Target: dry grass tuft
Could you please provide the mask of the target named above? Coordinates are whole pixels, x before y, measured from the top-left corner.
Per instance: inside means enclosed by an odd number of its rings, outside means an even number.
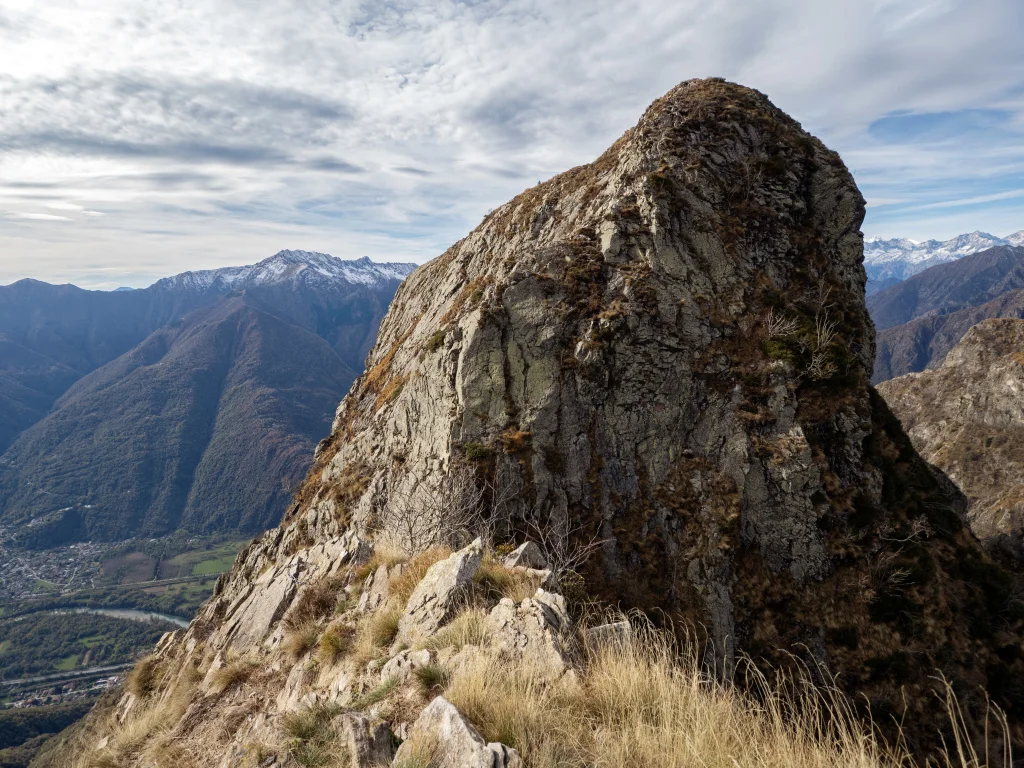
[[[285,637],[282,643],[282,649],[294,662],[300,658],[317,646],[320,635],[319,628],[314,622],[291,629]]]
[[[130,714],[124,723],[114,729],[105,748],[86,754],[77,764],[78,768],[125,768],[142,760],[145,764],[158,765],[168,765],[166,758],[177,751],[169,736],[191,702],[194,687],[190,684],[180,684],[172,690],[168,696]]]
[[[414,676],[421,693],[425,698],[432,698],[443,693],[451,681],[451,674],[448,669],[439,664],[431,663],[414,670]]]
[[[401,574],[392,579],[390,585],[392,595],[404,605],[431,566],[451,555],[451,549],[444,547],[433,547],[417,554],[408,561]]]
[[[497,561],[492,553],[488,552],[485,556],[480,567],[474,577],[474,584],[481,591],[485,599],[493,600],[508,598],[518,603],[523,600],[534,596],[540,584],[540,579],[526,575],[521,571],[514,571],[504,566],[501,562]]]
[[[339,597],[345,595],[342,588],[343,584],[342,579],[332,578],[322,580],[310,585],[300,593],[299,597],[295,604],[289,611],[284,621],[285,627],[293,630],[303,628],[308,625],[332,614]]]
[[[317,658],[320,663],[329,666],[334,664],[352,648],[356,629],[343,621],[336,621],[330,625],[320,638],[317,647]]]
[[[295,712],[286,713],[282,720],[282,727],[286,734],[291,737],[288,746],[289,753],[300,766],[349,766],[351,761],[346,749],[337,743],[338,739],[332,723],[333,718],[341,712],[341,708],[335,705],[319,703]]]
[[[128,692],[139,698],[145,698],[155,691],[160,681],[161,675],[161,668],[160,661],[154,656],[147,656],[138,662],[129,675],[126,685]]]
[[[423,643],[423,647],[433,650],[438,650],[450,647],[457,649],[467,645],[484,645],[488,639],[489,629],[487,623],[487,613],[484,609],[470,607],[463,610],[450,622]]]
[[[223,666],[216,670],[211,676],[209,691],[213,696],[220,696],[230,689],[245,682],[257,668],[257,663],[251,659],[244,657],[230,660]]]
[[[623,768],[679,768],[696,765],[712,768],[833,768],[904,768],[914,764],[906,754],[886,747],[859,723],[839,693],[803,684],[786,686],[790,693],[781,693],[757,677],[751,694],[710,681],[701,671],[696,647],[678,648],[665,636],[647,628],[625,642],[595,650],[578,679],[549,685],[530,667],[509,662],[486,652],[455,672],[445,695],[489,739],[518,748],[526,764],[536,766]],[[950,765],[977,766],[977,761],[952,759]]]
[[[443,756],[436,736],[421,735],[412,738],[403,744],[403,753],[400,760],[396,759],[391,768],[439,768]]]
[[[376,571],[381,565],[385,565],[389,569],[395,565],[409,561],[409,556],[399,549],[388,547],[382,544],[378,544],[369,560],[356,568],[354,572],[354,578],[358,581],[364,581],[368,576]]]
[[[369,616],[362,622],[357,630],[350,657],[352,663],[356,669],[362,668],[370,661],[380,656],[383,652],[393,641],[397,633],[399,622],[403,613],[403,608],[394,601],[390,601],[377,611]]]

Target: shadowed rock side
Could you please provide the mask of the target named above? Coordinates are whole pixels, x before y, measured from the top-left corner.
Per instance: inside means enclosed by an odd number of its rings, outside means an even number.
[[[1024,400],[1024,319],[988,319],[972,327],[936,370],[899,377],[879,385],[879,390],[903,424],[920,455],[944,471],[963,490],[970,503],[968,513],[971,529],[990,549],[1024,559]]]
[[[865,203],[840,159],[757,92],[718,80],[684,82],[650,107],[642,119],[599,159],[532,188],[489,215],[473,233],[412,275],[399,289],[362,375],[339,408],[332,435],[318,447],[313,468],[283,524],[244,551],[190,629],[166,641],[160,657],[202,667],[218,654],[267,653],[281,643],[281,622],[308,578],[331,578],[346,558],[358,561],[359,540],[416,538],[404,510],[432,511],[468,466],[490,496],[497,540],[522,541],[532,526],[607,541],[585,565],[585,589],[591,596],[706,631],[710,658],[727,671],[738,651],[780,665],[795,658],[834,674],[885,725],[906,706],[907,737],[933,747],[944,715],[932,690],[936,667],[952,681],[968,707],[983,710],[982,685],[1019,723],[1022,704],[1021,616],[1012,612],[1009,580],[962,524],[963,497],[918,456],[897,421],[867,383],[874,357],[874,333],[865,308],[861,225]],[[305,672],[296,665],[277,704],[314,694]]]

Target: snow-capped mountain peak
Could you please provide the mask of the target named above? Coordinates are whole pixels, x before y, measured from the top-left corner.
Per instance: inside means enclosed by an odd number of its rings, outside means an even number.
[[[952,261],[997,246],[1024,246],[1024,231],[1001,238],[986,232],[975,231],[970,233],[962,234],[945,241],[929,240],[918,242],[905,238],[884,239],[875,237],[865,239],[864,262],[869,278],[879,284],[891,284],[905,279],[932,266]]]
[[[253,265],[205,270],[189,271],[158,281],[157,286],[184,288],[194,290],[235,290],[297,280],[308,282],[334,282],[375,286],[391,280],[402,281],[416,268],[416,264],[375,262],[366,257],[354,260],[344,260],[322,253],[297,250],[284,250]]]

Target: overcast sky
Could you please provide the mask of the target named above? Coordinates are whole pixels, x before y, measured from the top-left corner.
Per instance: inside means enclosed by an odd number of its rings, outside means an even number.
[[[89,287],[144,286],[160,276],[185,270],[255,262],[283,248],[317,250],[348,258],[423,262],[474,228],[487,211],[542,179],[595,157],[639,118],[647,104],[683,79],[719,75],[757,88],[843,155],[870,203],[866,234],[940,239],[977,228],[1001,236],[1024,228],[1024,1],[1015,0],[238,0],[0,0],[0,285],[26,276]]]

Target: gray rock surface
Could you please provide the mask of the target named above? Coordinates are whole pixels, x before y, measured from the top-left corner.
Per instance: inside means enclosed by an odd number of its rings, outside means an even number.
[[[518,604],[507,598],[503,599],[492,610],[488,618],[492,634],[491,645],[538,672],[540,677],[557,678],[569,668],[569,657],[567,641],[570,625],[566,612],[565,599],[560,595],[538,590],[538,595],[534,598],[524,600]]]
[[[396,765],[411,756],[416,745],[430,752],[433,760],[430,764],[440,768],[523,768],[523,763],[516,750],[499,743],[486,743],[477,731],[449,701],[439,695],[424,709],[410,731],[408,740],[399,747],[395,757]]]
[[[548,565],[540,549],[536,543],[532,541],[526,541],[509,554],[504,560],[504,565],[508,567],[515,567],[519,566],[531,569],[535,569],[539,570],[546,569]]]
[[[418,511],[447,511],[448,528],[425,527],[451,546],[479,528],[501,541],[540,529],[565,594],[664,617],[682,630],[700,631],[709,663],[728,677],[737,651],[767,664],[823,669],[854,695],[905,724],[901,737],[930,744],[949,719],[935,690],[937,666],[957,690],[989,689],[1006,712],[1017,711],[1006,681],[1024,679],[1023,628],[1009,604],[1008,576],[960,523],[962,496],[922,460],[869,381],[875,335],[865,309],[861,235],[864,201],[840,159],[757,92],[717,80],[685,82],[654,103],[639,122],[597,160],[537,185],[488,215],[475,231],[407,279],[391,306],[366,369],[340,406],[332,429],[282,525],[245,549],[190,628],[160,652],[180,670],[228,648],[279,655],[280,619],[295,596],[294,584],[337,574],[368,556],[368,541],[411,541],[410,531],[390,528]],[[399,619],[391,655],[442,627],[467,593],[482,556],[477,543],[432,566]],[[334,694],[344,704],[353,689],[370,694],[380,658],[358,667],[359,681],[322,681],[318,665],[270,668],[271,686],[241,738],[260,739],[260,717],[287,685],[287,706]],[[498,618],[511,648],[523,651],[557,643],[551,603],[539,593],[525,606],[499,605]],[[393,701],[376,701],[368,711],[402,710]],[[453,666],[473,650],[468,644],[446,658]],[[450,712],[432,712],[444,723],[464,731]],[[587,560],[578,556],[591,541],[605,542]],[[390,641],[391,615],[375,634]],[[227,711],[218,699],[205,718]]]
[[[341,746],[347,750],[351,768],[381,768],[390,764],[394,754],[390,730],[387,723],[379,721],[374,722],[357,713],[344,713],[333,720],[332,725],[338,733]]]
[[[358,606],[360,612],[369,612],[378,609],[387,599],[390,593],[389,582],[389,571],[387,565],[381,564],[374,573],[370,575],[364,583]]]
[[[480,565],[483,554],[482,542],[478,539],[468,546],[432,566],[410,596],[404,613],[399,624],[396,645],[408,645],[433,634],[446,622],[451,619],[464,596],[465,588],[471,581]]]

